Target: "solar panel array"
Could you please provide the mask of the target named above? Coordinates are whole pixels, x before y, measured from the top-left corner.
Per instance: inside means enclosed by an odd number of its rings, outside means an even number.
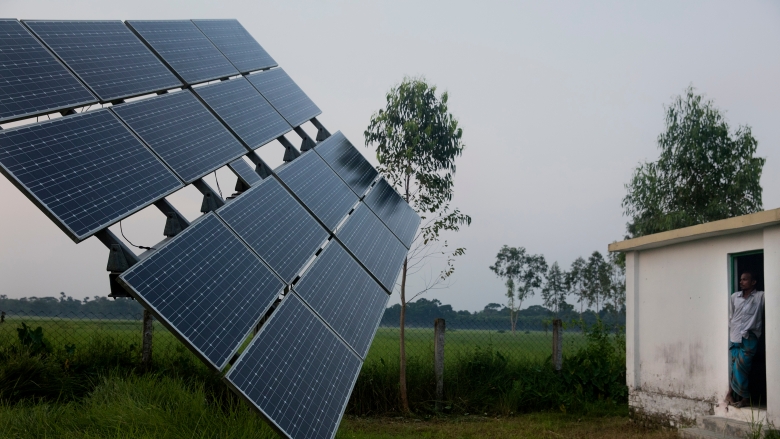
[[[288,438],[333,438],[391,292],[419,219],[378,173],[340,132],[272,171],[252,152],[320,114],[320,110],[236,20],[152,21],[0,21],[0,123],[61,111],[64,116],[0,131],[0,171],[77,243],[99,232],[189,184],[202,188],[201,177],[227,164],[242,182],[223,206],[184,227],[121,274],[117,281],[209,366],[222,372],[231,364],[225,381],[262,413],[272,426]],[[73,109],[111,101],[112,108],[74,113]],[[264,166],[254,171],[243,155]],[[124,103],[124,99],[147,94],[160,94]],[[231,76],[272,68],[262,72],[227,80]],[[239,352],[253,332],[259,330],[243,352]],[[191,87],[187,86],[216,79],[221,82]]]

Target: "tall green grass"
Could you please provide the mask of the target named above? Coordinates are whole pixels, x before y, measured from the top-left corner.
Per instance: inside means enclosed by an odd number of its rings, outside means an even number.
[[[126,438],[130,439],[153,438],[237,438],[268,439],[278,437],[258,416],[236,400],[222,401],[216,404],[203,384],[189,383],[180,378],[152,375],[126,377],[121,374],[109,374],[101,379],[90,393],[78,401],[42,402],[26,401],[12,406],[7,403],[0,407],[0,431],[3,435],[20,439],[33,438]]]

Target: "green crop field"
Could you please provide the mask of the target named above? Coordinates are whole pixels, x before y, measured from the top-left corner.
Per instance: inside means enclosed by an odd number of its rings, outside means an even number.
[[[22,318],[17,316],[6,319],[0,327],[0,343],[5,344],[18,342],[17,328],[24,322],[31,328],[42,327],[45,338],[54,349],[64,349],[66,345],[79,349],[85,346],[97,337],[139,346],[141,342],[141,320],[93,319],[74,319],[30,316]],[[457,361],[459,356],[473,352],[475,348],[491,348],[510,360],[533,361],[542,361],[551,355],[553,333],[540,331],[501,332],[494,330],[450,330],[445,335],[445,358],[447,362]],[[399,353],[399,328],[380,327],[377,333],[366,360],[373,361],[397,362]],[[406,328],[407,355],[419,357],[424,360],[433,357],[433,342],[434,334],[432,328]],[[179,341],[158,322],[154,324],[154,355],[165,355],[167,351],[181,349]],[[581,333],[569,330],[564,336],[564,354],[572,354],[585,344],[585,339]]]

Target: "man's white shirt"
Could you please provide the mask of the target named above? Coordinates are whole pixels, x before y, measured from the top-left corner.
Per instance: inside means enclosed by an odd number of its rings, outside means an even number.
[[[746,298],[743,297],[743,292],[739,291],[732,294],[730,299],[729,316],[729,338],[732,343],[741,343],[743,338],[748,338],[748,333],[752,332],[759,338],[762,333],[764,301],[764,292],[755,290]]]

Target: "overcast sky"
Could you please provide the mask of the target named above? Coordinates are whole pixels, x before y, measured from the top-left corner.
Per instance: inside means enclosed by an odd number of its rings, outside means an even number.
[[[451,287],[428,294],[460,309],[477,310],[490,302],[505,303],[503,284],[488,269],[501,245],[522,246],[566,267],[578,256],[585,256],[624,236],[625,222],[620,204],[633,169],[640,161],[657,159],[657,137],[664,127],[664,106],[691,84],[724,111],[731,126],[750,125],[759,143],[758,154],[767,159],[762,178],[764,209],[780,207],[780,5],[774,1],[535,2],[385,1],[152,1],[0,1],[1,16],[24,19],[154,19],[237,18],[322,109],[321,121],[332,131],[340,130],[375,163],[373,150],[364,147],[363,133],[372,113],[383,106],[385,92],[406,75],[422,75],[450,95],[450,108],[464,130],[465,151],[457,163],[454,205],[474,218],[471,226],[448,238],[451,245],[467,247],[467,254],[457,261]],[[95,237],[76,245],[4,178],[0,178],[0,293],[13,297],[58,295],[60,291],[77,298],[108,295],[107,251]],[[164,218],[153,206],[123,222],[124,234],[137,244],[151,245],[162,239]],[[199,213],[200,194],[189,187],[169,199],[192,219]],[[218,172],[221,189],[227,193],[236,180],[226,169]],[[259,151],[265,158],[281,160],[281,149]]]

